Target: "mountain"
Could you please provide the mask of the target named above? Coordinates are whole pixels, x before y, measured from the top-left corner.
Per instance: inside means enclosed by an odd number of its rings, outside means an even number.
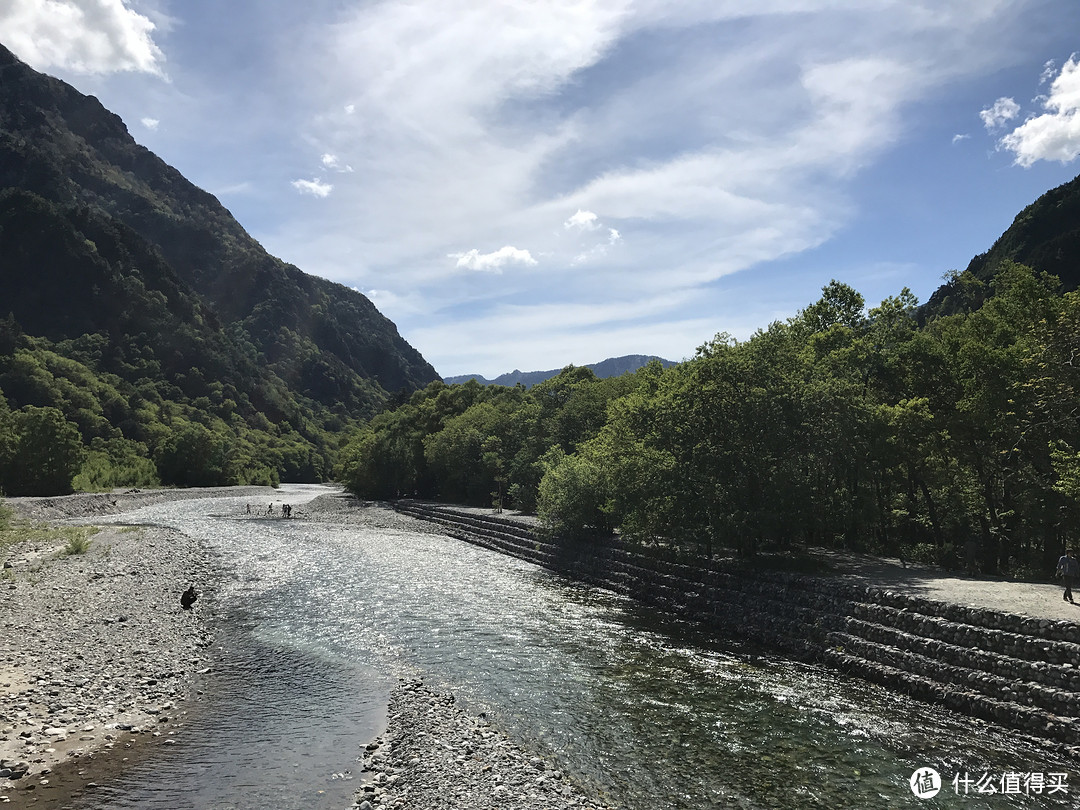
[[[512,387],[520,383],[528,388],[553,377],[560,373],[561,369],[545,371],[522,372],[518,370],[500,375],[491,381],[476,373],[443,378],[444,382],[448,384],[463,383],[469,380],[474,380],[483,385],[496,385]],[[615,377],[636,371],[652,360],[658,360],[665,368],[675,365],[674,362],[653,356],[635,355],[627,355],[619,357],[607,359],[598,363],[583,366],[593,371],[598,378]]]
[[[950,314],[959,310],[977,307],[985,294],[973,280],[984,283],[992,280],[1003,263],[1012,261],[1058,277],[1065,292],[1080,288],[1080,176],[1045,193],[1018,214],[1011,225],[994,243],[989,250],[974,257],[964,273],[952,278],[933,293],[923,308],[922,316]]]
[[[264,357],[266,364],[291,386],[334,408],[344,393],[348,409],[370,410],[381,402],[380,395],[347,396],[358,380],[371,380],[384,392],[412,389],[439,378],[434,370],[365,296],[342,285],[314,277],[268,254],[213,196],[195,186],[131,137],[122,121],[91,96],[85,96],[63,82],[35,72],[0,45],[0,188],[20,188],[64,207],[90,207],[124,224],[156,248],[181,281],[208,304],[225,327],[232,327]]]
[[[381,409],[386,402],[439,379],[436,372],[364,295],[307,273],[268,254],[217,200],[132,139],[121,119],[62,81],[37,73],[0,45],[0,493],[42,489],[20,470],[20,448],[44,425],[56,429],[70,451],[65,474],[87,487],[153,483],[202,484],[315,480],[327,476],[339,433]]]

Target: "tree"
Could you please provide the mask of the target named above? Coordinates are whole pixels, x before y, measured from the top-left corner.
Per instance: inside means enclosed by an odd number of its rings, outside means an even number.
[[[5,490],[12,495],[54,495],[72,493],[72,482],[86,455],[76,426],[64,419],[63,415],[57,408],[28,406],[13,413],[11,418],[15,440],[14,454],[8,458],[2,476]]]
[[[545,529],[555,537],[570,540],[578,540],[598,534],[609,534],[612,528],[602,507],[608,497],[608,486],[604,471],[592,460],[576,455],[567,455],[556,446],[544,459],[545,473],[539,487],[538,514]]]

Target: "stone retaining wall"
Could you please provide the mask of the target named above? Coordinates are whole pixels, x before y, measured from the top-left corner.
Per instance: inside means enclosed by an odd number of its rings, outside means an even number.
[[[800,659],[823,662],[845,672],[965,713],[1072,745],[1080,743],[1080,625],[945,603],[820,577],[745,569],[729,561],[681,558],[670,551],[638,548],[618,541],[563,546],[547,542],[526,526],[512,519],[412,501],[398,501],[398,511],[440,524],[451,536],[557,570],[589,584],[604,587],[729,635],[769,646]]]

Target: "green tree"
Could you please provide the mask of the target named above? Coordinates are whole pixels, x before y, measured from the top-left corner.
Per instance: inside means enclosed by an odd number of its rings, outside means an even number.
[[[76,426],[64,419],[63,415],[57,408],[26,406],[12,414],[15,442],[14,456],[8,458],[3,474],[4,488],[10,495],[54,495],[72,493],[72,482],[85,457],[85,451]]]

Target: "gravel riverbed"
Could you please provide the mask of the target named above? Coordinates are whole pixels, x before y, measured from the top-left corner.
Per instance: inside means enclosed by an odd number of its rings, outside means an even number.
[[[84,554],[67,554],[61,541],[31,541],[0,552],[0,685],[0,804],[7,806],[62,806],[63,797],[87,793],[149,746],[166,745],[185,731],[185,717],[202,696],[201,686],[214,676],[213,594],[225,573],[214,553],[180,532],[156,526],[105,526],[97,530]],[[427,809],[550,808],[608,809],[566,774],[527,750],[482,717],[463,711],[451,694],[426,687],[416,673],[408,672],[389,695],[386,732],[356,755],[366,768],[354,807]],[[40,522],[114,514],[161,500],[214,496],[251,497],[254,503],[281,499],[277,492],[259,487],[210,490],[133,492],[8,501],[22,518]],[[296,508],[294,519],[424,532],[436,531],[431,524],[395,513],[391,508],[326,495]],[[181,609],[180,595],[191,581],[203,595],[192,610]]]
[[[216,577],[212,557],[177,532],[160,528],[109,527],[94,534],[85,553],[70,556],[55,548],[15,547],[0,582],[0,803],[12,800],[12,794],[48,788],[56,767],[92,758],[95,753],[117,747],[130,748],[134,737],[145,735],[167,739],[180,730],[196,675],[207,670],[212,634],[197,603],[193,610],[181,610],[180,595],[189,582],[209,583]]]
[[[420,808],[429,809],[509,810],[604,810],[610,806],[588,795],[570,776],[545,759],[527,753],[481,714],[474,716],[458,706],[452,692],[434,690],[417,678],[403,678],[391,693],[386,733],[368,745],[363,757],[367,782],[357,794],[356,803],[359,810]]]

